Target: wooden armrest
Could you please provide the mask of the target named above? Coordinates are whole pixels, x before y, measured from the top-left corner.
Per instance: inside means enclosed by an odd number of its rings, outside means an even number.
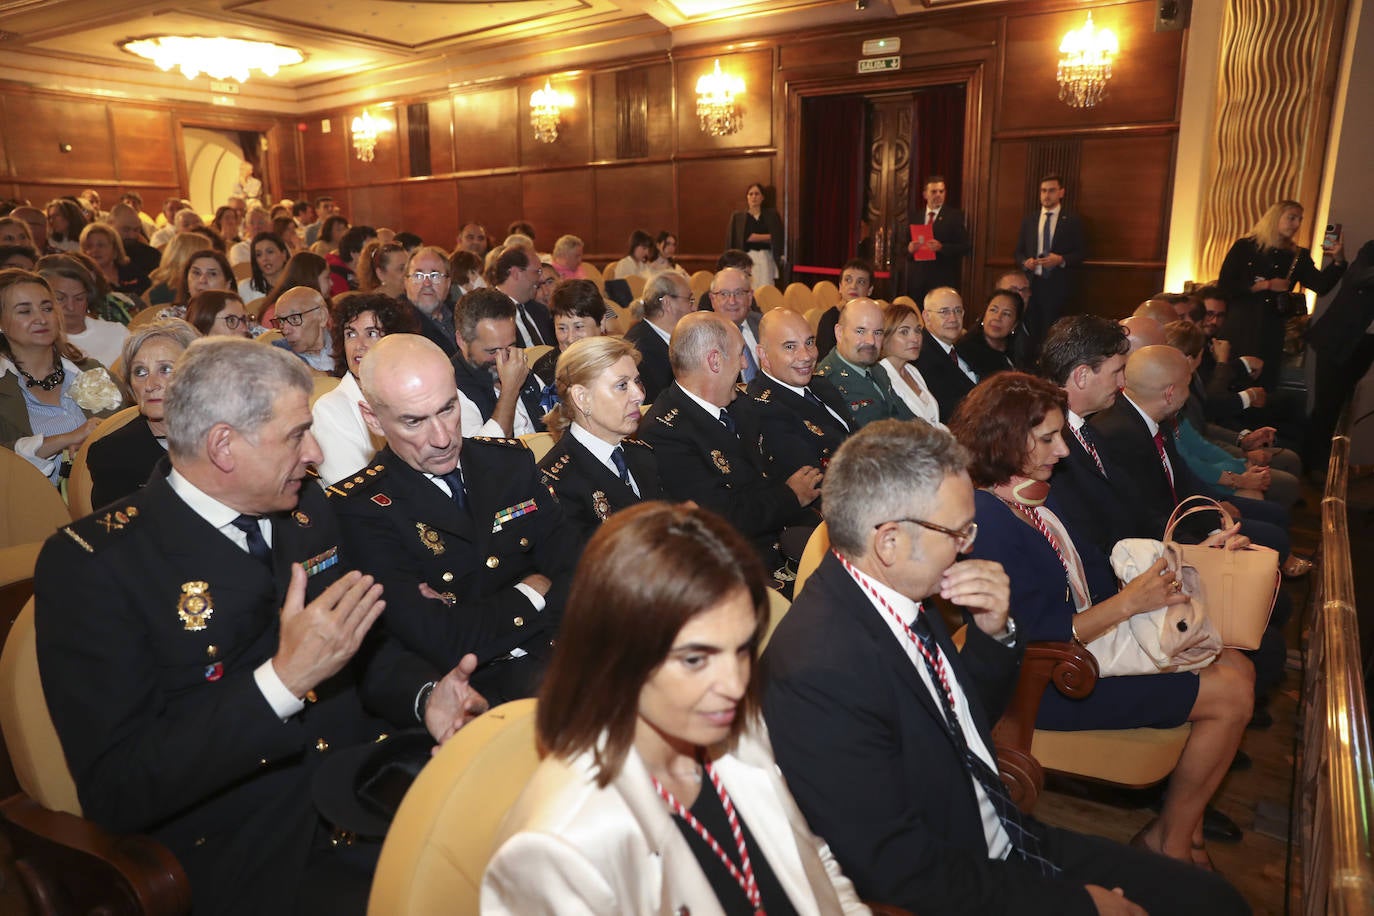
[[[1028,645],[1020,668],[1017,685],[1005,711],[992,731],[1001,774],[1014,802],[1027,814],[1033,809],[1044,782],[1043,770],[1030,752],[1039,706],[1047,686],[1052,683],[1059,692],[1070,698],[1079,699],[1090,695],[1098,676],[1097,664],[1091,653],[1077,643],[1059,642],[1033,642]]]
[[[915,916],[909,910],[892,905],[864,901],[864,904],[869,907],[874,916]]]
[[[191,911],[190,883],[180,864],[168,850],[149,837],[138,835],[113,835],[89,821],[70,814],[47,810],[27,796],[19,793],[0,803],[0,818],[14,848],[16,867],[40,912],[99,912],[116,916],[123,914],[147,914],[151,916],[184,916]]]

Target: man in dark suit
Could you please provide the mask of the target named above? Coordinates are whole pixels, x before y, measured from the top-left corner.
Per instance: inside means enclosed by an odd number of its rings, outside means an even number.
[[[743,362],[743,340],[736,325],[714,313],[696,312],[681,319],[673,332],[670,353],[676,381],[658,397],[640,427],[640,437],[653,447],[665,493],[672,499],[692,501],[723,516],[755,544],[761,556],[776,569],[778,564],[777,543],[782,529],[794,526],[814,528],[820,519],[808,508],[818,498],[821,470],[810,466],[799,469],[783,481],[766,476],[740,438],[733,415],[726,410],[737,395],[736,379]]]
[[[385,586],[389,600],[383,626],[404,645],[444,670],[470,651],[478,657],[474,683],[493,704],[534,694],[543,669],[581,545],[548,490],[539,484],[532,454],[513,439],[462,438],[460,407],[450,367],[441,352],[416,335],[390,335],[371,348],[360,370],[363,419],[374,434],[388,441],[369,468],[331,488],[331,495],[341,494],[337,508],[352,555]]]
[[[644,403],[651,404],[658,394],[672,383],[673,378],[668,349],[672,332],[678,321],[694,309],[691,290],[688,280],[675,272],[663,272],[652,278],[645,287],[642,298],[644,309],[643,320],[635,323],[625,334],[625,339],[631,342],[641,354],[640,377],[644,392]]]
[[[465,681],[473,660],[446,676],[369,629],[381,611],[381,587],[354,568],[341,544],[339,527],[307,467],[323,457],[309,432],[311,379],[305,366],[288,353],[242,340],[218,337],[195,342],[181,358],[166,400],[170,471],[135,494],[57,532],[45,546],[36,569],[36,639],[44,692],[86,816],[111,831],[148,833],[169,848],[188,873],[195,913],[364,912],[371,869],[360,849],[334,850],[311,801],[311,777],[330,751],[373,741],[388,726],[364,713],[356,687],[360,678],[365,700],[398,727],[425,723],[436,738],[446,738],[480,703]]]
[[[1115,402],[1124,379],[1128,340],[1120,323],[1100,316],[1078,315],[1061,318],[1051,328],[1040,353],[1040,373],[1064,390],[1067,401],[1064,441],[1069,454],[1055,465],[1048,505],[1076,535],[1089,539],[1105,557],[1119,539],[1134,536],[1129,525],[1129,512],[1122,501],[1126,480],[1114,482],[1088,419]]]
[[[930,227],[932,237],[920,246],[923,251],[934,255],[933,259],[917,259],[918,247],[914,240],[907,244],[908,259],[906,283],[907,293],[916,302],[921,302],[929,291],[938,287],[947,286],[957,289],[962,286],[962,261],[971,249],[964,212],[958,209],[946,206],[946,183],[943,176],[933,174],[926,181],[922,195],[926,203],[925,209],[918,212],[920,222]]]
[[[540,263],[532,250],[512,245],[504,250],[491,265],[486,278],[489,286],[504,293],[517,308],[516,323],[519,345],[526,348],[542,344],[555,345],[556,341],[552,319],[547,306],[537,301],[535,295],[540,273]]]
[[[1015,262],[1031,275],[1031,303],[1025,318],[1025,324],[1031,338],[1032,352],[1037,350],[1048,329],[1064,312],[1074,293],[1077,270],[1086,258],[1086,239],[1080,218],[1062,204],[1066,189],[1060,175],[1050,174],[1041,179],[1039,186],[1040,207],[1023,218],[1014,255]]]
[[[923,424],[879,421],[849,437],[827,469],[824,497],[832,551],[825,557],[777,628],[764,655],[764,711],[778,764],[811,828],[824,837],[861,898],[928,914],[979,913],[1070,914],[1113,913],[1246,913],[1249,907],[1221,878],[1180,861],[1042,824],[1016,810],[999,778],[990,731],[1016,683],[1022,645],[1008,611],[1010,589],[1001,565],[988,561],[953,562],[975,537],[973,489],[965,470],[968,455],[947,432]],[[957,651],[939,615],[921,604],[936,592],[961,609],[968,637]]]
[[[926,325],[921,350],[916,360],[916,366],[938,404],[940,421],[947,423],[959,404],[978,382],[978,375],[955,350],[954,345],[962,335],[965,310],[960,295],[951,287],[941,287],[928,293],[923,303],[922,317]]]
[[[446,253],[436,247],[418,247],[411,255],[407,264],[404,282],[406,302],[414,308],[420,320],[421,333],[441,348],[450,358],[457,354],[453,309],[447,303],[452,282],[450,261]]]
[[[544,430],[543,409],[539,401],[545,383],[530,370],[524,349],[519,346],[516,335],[516,306],[507,295],[498,290],[483,288],[466,293],[455,308],[456,336],[459,353],[451,359],[458,389],[476,407],[476,413],[464,417],[464,429],[471,435],[508,438]]]
[[[740,371],[740,380],[746,384],[750,383],[758,373],[757,352],[760,313],[751,310],[753,299],[749,276],[743,271],[735,268],[724,268],[714,275],[709,292],[712,310],[736,326],[741,333],[744,343],[744,362]]]
[[[765,314],[760,323],[759,361],[761,369],[742,398],[737,398],[730,410],[737,420],[741,440],[756,453],[761,465],[773,477],[784,480],[802,467],[823,468],[850,431],[848,405],[838,391],[824,378],[812,377],[817,361],[814,336],[805,318],[790,309],[778,307]]]

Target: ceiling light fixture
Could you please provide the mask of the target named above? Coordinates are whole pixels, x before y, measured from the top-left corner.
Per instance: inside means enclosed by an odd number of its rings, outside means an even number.
[[[702,131],[713,136],[723,136],[735,133],[742,127],[742,114],[737,97],[743,95],[745,88],[744,80],[737,76],[724,74],[717,58],[713,72],[701,76],[696,84],[697,102],[697,111]]]
[[[351,131],[352,141],[356,156],[361,162],[369,163],[375,160],[375,149],[380,131],[386,126],[384,122],[371,116],[366,108],[361,115],[354,117],[351,123]]]
[[[1090,10],[1084,25],[1079,29],[1066,33],[1059,48],[1061,56],[1057,67],[1057,80],[1060,86],[1059,99],[1073,108],[1093,108],[1105,96],[1106,86],[1112,75],[1112,61],[1119,51],[1118,39],[1110,29],[1095,29]]]
[[[281,67],[302,63],[306,57],[301,50],[269,42],[220,37],[170,36],[163,35],[120,42],[123,50],[152,61],[164,72],[178,67],[186,78],[193,80],[203,72],[215,79],[231,78],[244,83],[252,70],[258,70],[268,77],[274,77]]]
[[[570,105],[572,100],[568,97],[552,89],[550,81],[546,78],[545,86],[533,92],[530,98],[531,122],[536,140],[543,143],[553,143],[557,138],[561,120],[561,108],[566,105]]]

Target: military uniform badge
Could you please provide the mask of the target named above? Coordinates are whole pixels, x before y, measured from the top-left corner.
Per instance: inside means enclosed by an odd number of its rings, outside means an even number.
[[[679,410],[678,408],[673,408],[657,418],[659,422],[670,428],[674,427],[674,422]]]
[[[808,431],[818,437],[823,437],[825,434],[822,428],[808,420],[803,420],[804,424]]]
[[[731,474],[731,468],[728,461],[720,450],[712,450],[710,453],[712,460],[717,469],[724,474]]]
[[[592,499],[593,509],[598,518],[603,521],[607,518],[610,513],[610,507],[604,491],[597,490],[592,493]]]
[[[177,604],[178,615],[183,623],[185,631],[200,631],[206,628],[208,619],[212,616],[214,610],[212,597],[209,591],[209,583],[202,581],[192,581],[181,584],[181,594]]]
[[[442,539],[438,532],[421,522],[416,522],[416,529],[422,544],[436,556],[442,555],[446,549]]]
[[[310,527],[311,521],[309,516],[304,512],[298,509],[292,512],[292,517],[300,527]]]

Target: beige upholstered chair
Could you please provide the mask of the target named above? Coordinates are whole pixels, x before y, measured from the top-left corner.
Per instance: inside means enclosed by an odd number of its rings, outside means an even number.
[[[0,448],[0,508],[0,547],[43,541],[56,530],[71,520],[67,507],[59,492],[46,477],[24,458],[7,448]]]
[[[321,375],[315,375],[313,378],[313,391],[309,398],[309,403],[312,408],[317,400],[325,394],[335,389],[340,381],[337,377]]]
[[[631,290],[632,298],[637,299],[642,299],[643,294],[646,283],[645,277],[642,274],[636,273],[623,278]]]
[[[815,333],[818,329],[820,321],[827,309],[816,307],[809,309],[803,313],[812,332]]]
[[[801,594],[805,582],[820,564],[830,547],[827,524],[823,521],[813,532],[808,540],[799,561],[793,588],[794,599]]]
[[[898,295],[892,300],[894,305],[905,305],[919,312],[923,308],[908,295]]]
[[[841,297],[840,292],[836,284],[829,280],[820,280],[814,286],[812,291],[815,304],[826,308],[839,305]]]
[[[159,320],[159,312],[169,306],[165,305],[159,305],[157,306],[150,306],[139,311],[132,316],[130,321],[128,327],[131,332]]]
[[[82,817],[75,786],[47,707],[39,675],[34,628],[34,606],[31,598],[15,621],[0,656],[0,724],[21,791],[0,803],[0,816],[14,848],[17,869],[32,899],[42,902],[43,912],[78,912],[182,914],[190,912],[190,886],[183,870],[171,853],[150,838],[135,835],[113,836]]]
[[[777,287],[770,284],[766,284],[753,291],[755,300],[762,312],[766,312],[784,305],[784,298],[782,293]]]
[[[689,285],[694,297],[699,297],[704,293],[708,291],[714,275],[711,271],[704,270],[700,270],[693,273],[689,279]]]
[[[794,282],[788,285],[783,295],[785,306],[803,315],[817,304],[810,288],[799,282]]]
[[[88,452],[93,443],[125,426],[139,415],[139,409],[136,405],[122,409],[104,420],[87,438],[74,457],[71,474],[68,480],[68,509],[73,520],[82,518],[94,511],[92,503],[92,490],[93,484],[88,465]]]
[[[251,261],[246,261],[241,263],[232,265],[233,274],[236,284],[252,277],[252,265]]]
[[[555,346],[548,344],[541,344],[525,348],[525,355],[528,366],[533,367],[536,362],[549,352],[553,350]]]
[[[33,597],[33,578],[38,555],[43,545],[39,542],[0,548],[0,643],[7,637],[13,623],[26,603]],[[7,798],[19,791],[19,785],[10,762],[10,754],[0,738],[0,799]],[[0,898],[0,911],[4,908],[3,898]]]
[[[552,434],[545,432],[536,432],[519,436],[520,441],[533,453],[536,462],[541,461],[546,454],[553,448],[554,440]]]
[[[790,608],[791,603],[788,599],[775,589],[768,589],[770,616],[767,628],[759,643],[758,652],[761,654],[784,616]]]
[[[535,700],[531,698],[504,704],[475,719],[444,744],[409,789],[387,833],[371,889],[368,912],[373,916],[424,916],[440,912],[456,916],[477,916],[481,877],[494,850],[499,826],[539,764],[534,735]]]
[[[603,289],[604,287],[604,282],[615,279],[616,261],[608,263],[602,270],[603,282]]]

